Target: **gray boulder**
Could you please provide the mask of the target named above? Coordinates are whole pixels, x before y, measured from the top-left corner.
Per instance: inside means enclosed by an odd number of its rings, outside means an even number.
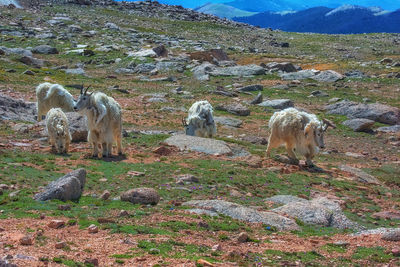
[[[44,62],[43,60],[28,56],[22,56],[19,60],[20,62],[26,65],[35,67],[36,68],[40,68],[44,66]]]
[[[263,90],[263,86],[258,84],[254,84],[256,85],[250,85],[239,88],[237,90],[241,92],[246,92],[257,91],[261,91]]]
[[[285,109],[291,107],[295,106],[294,105],[293,101],[289,99],[275,99],[273,100],[266,100],[259,104],[257,105],[264,107],[270,107],[276,109]]]
[[[112,30],[119,31],[120,29],[115,23],[109,22],[105,24],[105,28]]]
[[[388,231],[387,232],[382,234],[382,239],[388,241],[400,241],[400,228],[396,228],[398,229],[392,229]]]
[[[220,68],[218,67],[210,71],[209,74],[212,76],[244,76],[261,75],[265,74],[265,70],[263,67],[252,64],[253,65],[236,66]]]
[[[160,198],[159,194],[158,193],[155,189],[151,188],[147,188],[143,187],[144,188],[138,188],[129,190],[121,194],[121,201],[125,201],[130,202],[134,204],[143,204],[147,205],[148,204],[155,205],[159,202]]]
[[[69,128],[73,143],[74,142],[85,142],[87,141],[88,131],[87,124],[87,120],[86,116],[84,116],[78,113],[74,112],[67,112],[66,115],[68,119],[69,124]]]
[[[317,198],[309,201],[291,202],[283,206],[273,209],[272,211],[292,217],[296,218],[307,224],[311,224],[316,225],[332,227],[342,229],[355,229],[359,228],[358,224],[350,220],[343,214],[339,205],[335,202],[324,197],[320,198]]]
[[[6,96],[0,94],[0,119],[6,120],[23,121],[36,122],[35,115],[37,114],[36,109],[36,103],[32,102],[26,102],[21,99],[17,99]]]
[[[246,116],[250,115],[250,109],[249,109],[241,104],[239,103],[234,103],[232,104],[224,104],[216,106],[216,110],[226,111],[233,114],[240,116]]]
[[[391,125],[400,124],[400,109],[398,108],[385,105],[377,103],[369,104],[363,104],[345,100],[326,106],[325,108],[328,112],[328,114],[344,115],[350,118],[363,118],[372,120],[378,122],[389,124]]]
[[[216,123],[228,126],[237,128],[241,126],[243,122],[243,121],[238,119],[226,117],[214,117],[214,120]]]
[[[66,69],[64,70],[66,74],[79,75],[85,75],[85,73],[84,69],[80,68],[76,68],[74,69]]]
[[[275,196],[268,198],[265,199],[265,201],[268,201],[273,202],[277,204],[287,204],[293,202],[301,202],[305,203],[309,201],[308,200],[294,196],[290,195],[275,195]]]
[[[358,132],[366,132],[371,131],[371,127],[373,126],[375,122],[373,120],[365,119],[350,119],[352,120],[347,120],[342,123],[344,125],[352,129],[353,131]]]
[[[33,53],[42,54],[57,54],[59,53],[57,49],[57,48],[47,45],[41,45],[34,47],[32,50]]]
[[[134,73],[144,74],[145,73],[149,73],[155,69],[156,68],[156,64],[152,63],[141,63],[143,64],[139,64],[133,68]]]
[[[314,77],[315,75],[319,73],[319,71],[313,70],[300,70],[302,71],[288,73],[284,73],[280,74],[280,77],[284,80],[301,80]]]
[[[379,132],[390,133],[399,133],[400,131],[400,125],[392,125],[394,126],[384,127],[380,127],[376,130]]]
[[[71,172],[65,175],[57,180],[52,182],[46,187],[44,191],[35,195],[33,199],[40,201],[44,201],[54,199],[58,199],[62,201],[74,200],[78,200],[81,196],[85,184],[86,178],[86,170],[81,168]]]
[[[24,56],[32,57],[33,55],[31,51],[27,49],[21,48],[9,48],[2,46],[0,46],[0,49],[5,52],[6,55],[15,54],[19,55]]]
[[[263,212],[234,203],[221,200],[194,200],[187,202],[183,203],[183,205],[188,206],[193,206],[197,208],[218,213],[225,215],[237,220],[249,222],[254,223],[262,223],[276,228],[281,231],[285,231],[298,230],[299,228],[295,221],[291,219],[273,212]]]
[[[321,82],[335,82],[344,78],[344,76],[339,73],[336,72],[331,70],[326,70],[328,71],[323,71],[320,73],[312,77],[310,77],[314,80]]]
[[[71,33],[79,33],[83,31],[81,27],[78,25],[69,25],[68,27],[68,31]]]
[[[263,97],[260,91],[257,96],[249,103],[253,105],[254,105],[262,103],[263,99]]]
[[[216,66],[208,62],[204,62],[204,63],[200,65],[195,67],[192,70],[194,78],[201,81],[207,81],[210,79],[208,73],[212,71]]]
[[[355,180],[364,183],[377,184],[381,184],[379,180],[373,176],[369,174],[366,173],[360,169],[356,168],[346,165],[343,165],[339,166],[340,171],[341,170],[347,172],[351,174],[355,177]]]
[[[293,72],[297,72],[298,70],[298,68],[296,66],[289,62],[272,62],[270,63],[261,65],[265,68],[271,72],[275,72],[280,71],[288,73]]]
[[[223,141],[213,139],[209,138],[204,138],[192,136],[184,135],[173,135],[164,141],[169,145],[178,147],[180,150],[200,152],[213,155],[222,155],[226,154],[228,155],[232,154],[231,148]]]

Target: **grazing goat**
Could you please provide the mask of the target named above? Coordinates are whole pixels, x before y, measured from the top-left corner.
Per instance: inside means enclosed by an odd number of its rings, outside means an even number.
[[[52,150],[57,152],[61,154],[64,153],[68,153],[69,145],[72,139],[69,131],[68,120],[66,116],[63,111],[59,108],[53,108],[47,113],[46,120],[46,125],[50,143],[52,147]]]
[[[106,157],[110,157],[112,153],[112,146],[115,140],[117,144],[117,151],[120,156],[122,153],[122,129],[121,106],[111,97],[109,97],[103,93],[97,92],[86,94],[89,87],[83,91],[82,89],[78,100],[74,106],[74,110],[82,113],[87,116],[88,128],[88,142],[92,144],[93,148],[93,157],[101,158],[102,156]],[[101,146],[102,151],[98,151]]]
[[[51,108],[61,108],[65,112],[72,112],[75,104],[73,97],[68,91],[58,84],[52,84],[47,82],[40,84],[36,89],[37,103],[37,120],[41,122],[43,115],[44,117]]]
[[[201,137],[207,137],[211,138],[215,136],[216,132],[216,127],[215,122],[213,116],[213,109],[211,105],[208,101],[198,101],[193,104],[189,110],[187,119],[182,118],[182,122],[185,129],[186,135],[196,136]]]
[[[334,127],[332,124],[325,120],[321,121],[313,114],[309,114],[294,108],[287,108],[287,109],[274,113],[269,122],[269,126],[271,133],[269,138],[268,145],[266,152],[269,157],[270,153],[270,150],[282,144],[285,144],[289,156],[293,164],[297,164],[299,162],[294,153],[294,150],[301,155],[305,156],[307,165],[309,166],[313,166],[312,160],[319,150],[325,147],[323,136],[328,126]]]

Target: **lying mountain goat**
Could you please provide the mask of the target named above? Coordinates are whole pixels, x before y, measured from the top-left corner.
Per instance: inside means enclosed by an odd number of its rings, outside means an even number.
[[[216,127],[215,122],[213,116],[213,109],[211,105],[208,101],[198,101],[193,104],[189,110],[187,119],[182,119],[182,123],[185,128],[186,135],[196,136],[201,137],[209,137],[211,138],[215,136],[216,132]]]
[[[121,107],[114,99],[100,92],[96,92],[87,94],[88,87],[85,91],[81,90],[81,93],[74,107],[75,111],[81,112],[87,116],[88,128],[88,142],[92,144],[93,148],[93,157],[110,157],[112,153],[112,146],[114,141],[116,141],[118,154],[122,155],[122,128]],[[102,147],[102,154],[97,148]]]
[[[274,113],[269,122],[269,127],[271,131],[266,152],[269,157],[270,153],[270,150],[284,143],[286,146],[287,152],[293,164],[298,164],[298,160],[294,154],[294,150],[305,157],[308,166],[313,166],[312,159],[318,152],[320,148],[324,148],[325,146],[323,136],[328,126],[335,127],[327,121],[320,121],[314,114],[310,114],[291,108],[287,108],[287,109]]]
[[[46,120],[46,125],[50,143],[53,151],[56,151],[61,154],[64,153],[68,153],[69,145],[72,139],[69,130],[68,124],[68,120],[66,116],[63,111],[59,108],[53,108],[47,113]]]
[[[47,82],[41,84],[36,88],[37,104],[37,120],[41,121],[43,116],[47,114],[48,111],[52,108],[61,108],[65,112],[69,112],[73,110],[75,103],[71,94],[59,84],[52,84]]]

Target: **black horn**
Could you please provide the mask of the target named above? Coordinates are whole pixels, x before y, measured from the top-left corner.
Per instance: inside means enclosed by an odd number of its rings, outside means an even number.
[[[84,95],[86,95],[88,90],[90,87],[89,85],[85,90],[84,93]]]

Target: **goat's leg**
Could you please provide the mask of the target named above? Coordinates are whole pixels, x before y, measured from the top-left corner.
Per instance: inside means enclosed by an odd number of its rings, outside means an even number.
[[[107,157],[111,157],[112,155],[112,142],[108,142],[110,143],[107,143]]]
[[[295,148],[294,144],[290,143],[286,143],[286,146],[287,152],[289,156],[291,163],[296,165],[299,164],[299,160],[297,159],[295,154],[294,151],[294,146]]]
[[[276,138],[276,135],[272,133],[271,134],[269,138],[268,143],[268,144],[266,152],[267,156],[270,157],[270,153],[271,149],[278,147],[280,144],[280,142],[278,138]]]
[[[108,157],[108,147],[107,143],[103,142],[102,145],[102,156],[104,157]]]

